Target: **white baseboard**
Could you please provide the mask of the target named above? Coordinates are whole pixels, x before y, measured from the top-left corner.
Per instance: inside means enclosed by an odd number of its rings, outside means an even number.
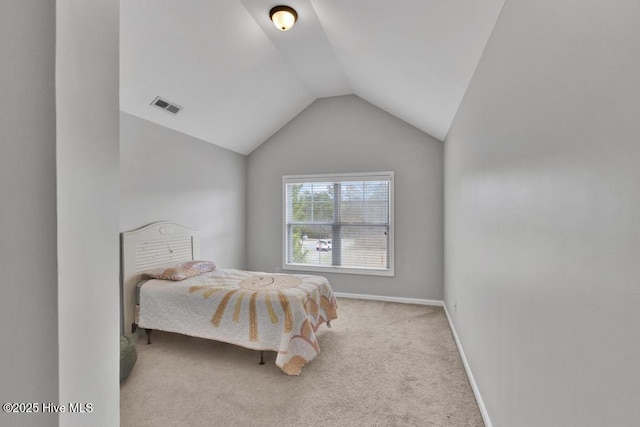
[[[444,306],[443,301],[439,300],[433,300],[410,298],[385,296],[369,295],[348,293],[334,292],[335,297],[369,300],[373,300],[387,302],[392,302],[408,304],[426,305],[433,306]]]
[[[444,309],[457,347],[473,392],[480,410],[484,422],[486,427],[492,427],[492,423],[483,400],[467,359],[451,318],[445,304],[443,304]]]

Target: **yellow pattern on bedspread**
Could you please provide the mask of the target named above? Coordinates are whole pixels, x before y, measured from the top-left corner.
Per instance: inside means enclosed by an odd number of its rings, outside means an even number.
[[[289,375],[298,375],[305,364],[309,363],[320,351],[315,333],[321,324],[337,318],[337,303],[327,279],[321,276],[272,274],[229,269],[221,269],[179,282],[160,280],[150,280],[141,287],[139,325],[143,328],[156,329],[227,342],[258,350],[270,350],[277,351],[276,365]]]

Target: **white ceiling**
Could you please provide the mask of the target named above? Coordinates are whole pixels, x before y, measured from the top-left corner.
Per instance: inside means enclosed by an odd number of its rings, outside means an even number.
[[[258,0],[137,0],[121,2],[120,45],[120,110],[243,154],[248,154],[318,98],[348,94],[354,94],[439,139],[444,140],[505,0],[289,0],[285,2]],[[295,7],[299,17],[295,26],[288,32],[278,31],[269,20],[268,11],[278,3]],[[150,105],[156,95],[184,107],[176,116]]]

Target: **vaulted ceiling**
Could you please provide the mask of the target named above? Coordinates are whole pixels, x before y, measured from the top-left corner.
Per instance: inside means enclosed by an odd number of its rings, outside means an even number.
[[[505,0],[288,0],[283,2],[259,0],[136,0],[121,2],[120,95],[122,111],[243,154],[247,155],[318,98],[354,94],[440,140],[444,140]],[[269,20],[269,10],[277,4],[287,4],[298,11],[298,21],[290,31],[280,32]],[[157,95],[184,108],[176,116],[151,105]]]

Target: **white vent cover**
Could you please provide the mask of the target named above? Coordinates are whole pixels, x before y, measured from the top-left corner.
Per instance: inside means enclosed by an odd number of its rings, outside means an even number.
[[[153,102],[149,105],[152,105],[171,113],[175,115],[176,114],[184,107],[179,106],[176,104],[158,96],[152,101]]]

